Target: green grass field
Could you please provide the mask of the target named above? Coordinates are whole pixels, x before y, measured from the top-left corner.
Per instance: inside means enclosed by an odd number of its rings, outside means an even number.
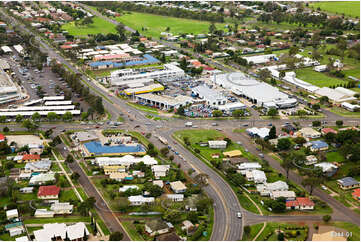
[[[315,9],[319,8],[324,11],[331,13],[340,14],[345,14],[345,16],[349,16],[354,17],[360,16],[360,2],[358,1],[347,1],[343,2],[339,1],[335,2],[320,1],[318,2],[310,3],[309,6],[314,8]]]
[[[332,85],[343,84],[348,83],[338,78],[331,77],[323,73],[317,72],[312,69],[312,66],[308,68],[299,69],[295,70],[295,71],[297,78],[312,84],[319,87],[328,87]]]
[[[100,33],[105,34],[112,33],[116,33],[115,25],[111,23],[110,23],[103,19],[99,17],[94,17],[93,19],[94,23],[89,25],[83,26],[77,26],[76,27],[75,22],[70,22],[66,24],[62,25],[62,29],[68,31],[69,34],[75,36],[85,36],[89,34],[96,34]]]
[[[125,14],[121,16],[116,18],[117,21],[121,22],[127,26],[137,30],[146,36],[150,36],[152,37],[159,38],[161,32],[165,32],[166,28],[169,27],[171,33],[176,34],[180,34],[184,33],[195,34],[208,33],[208,30],[210,23],[205,21],[192,20],[188,19],[178,18],[156,15],[134,12],[129,13],[131,14]],[[217,29],[224,29],[226,24],[217,23],[216,25]],[[142,30],[142,27],[146,29],[147,30]]]
[[[277,235],[275,231],[279,228],[283,231],[286,232],[294,230],[296,230],[300,231],[300,234],[294,238],[288,237],[287,240],[296,241],[302,241],[306,240],[307,236],[307,233],[305,229],[300,229],[303,227],[302,226],[295,224],[279,223],[273,222],[269,222],[263,231],[257,239],[256,241],[277,241]],[[289,228],[293,228],[292,230]]]

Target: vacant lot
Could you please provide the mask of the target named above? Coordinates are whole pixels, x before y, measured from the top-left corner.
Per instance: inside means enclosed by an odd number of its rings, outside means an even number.
[[[71,22],[66,24],[62,26],[62,29],[68,31],[69,34],[75,36],[85,36],[89,34],[97,34],[102,33],[100,34],[116,33],[115,25],[111,23],[110,23],[103,19],[99,17],[95,17],[93,18],[93,22],[92,24],[81,26],[83,25],[75,25],[75,22]]]
[[[360,2],[358,1],[340,1],[334,2],[320,1],[318,2],[310,3],[309,6],[314,8],[315,9],[319,8],[324,11],[331,13],[340,14],[345,14],[345,16],[349,16],[354,17],[360,16]]]
[[[347,82],[335,77],[332,77],[326,74],[327,73],[322,73],[314,71],[312,67],[307,67],[309,68],[298,69],[295,71],[297,78],[312,84],[319,87],[327,87],[340,84],[344,84],[347,83]]]
[[[143,13],[131,12],[132,13],[125,14],[115,19],[120,22],[130,27],[139,31],[144,35],[159,38],[161,33],[165,31],[168,26],[171,29],[168,31],[174,34],[179,34],[186,33],[193,34],[208,33],[208,29],[211,23],[204,21],[186,19],[155,15]],[[224,29],[225,24],[216,24],[217,29]]]

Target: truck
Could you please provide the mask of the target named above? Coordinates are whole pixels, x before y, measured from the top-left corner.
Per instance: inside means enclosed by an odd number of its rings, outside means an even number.
[[[193,126],[192,122],[186,122],[185,125],[185,127],[192,127]]]
[[[158,138],[162,144],[163,143],[164,145],[168,145],[168,141],[163,137],[162,136],[158,136]]]

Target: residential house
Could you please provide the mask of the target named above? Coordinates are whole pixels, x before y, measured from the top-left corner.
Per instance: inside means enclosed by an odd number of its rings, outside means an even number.
[[[176,193],[184,193],[186,191],[187,187],[180,181],[174,181],[176,182],[171,182],[170,185],[172,190]]]
[[[22,187],[24,188],[19,188],[19,192],[22,193],[33,193],[34,187]]]
[[[182,194],[166,194],[166,198],[173,201],[174,202],[180,202],[184,200],[184,195]]]
[[[241,174],[244,175],[246,174],[246,171],[251,171],[257,169],[261,169],[262,167],[259,163],[255,162],[246,162],[239,164],[237,167]]]
[[[55,214],[72,214],[73,210],[73,205],[72,205],[68,202],[61,203],[57,202],[51,205],[50,210],[54,211]]]
[[[345,177],[341,179],[338,179],[337,181],[338,185],[344,190],[352,189],[355,188],[359,187],[360,183],[358,181],[351,177]]]
[[[328,149],[329,147],[329,146],[326,142],[319,140],[315,140],[317,141],[313,141],[306,143],[305,146],[309,145],[307,144],[309,143],[310,145],[310,149],[312,152],[323,151]]]
[[[145,224],[145,230],[149,236],[152,236],[164,234],[169,232],[169,227],[167,224],[167,223],[160,219],[156,219],[152,220],[148,220]]]
[[[265,173],[262,171],[258,170],[254,169],[256,170],[248,171],[246,173],[246,177],[248,181],[253,181],[257,184],[266,182],[267,180]]]
[[[360,200],[360,188],[358,188],[354,190],[352,194],[353,198],[356,200]]]
[[[13,237],[21,234],[25,232],[24,226],[23,226],[22,222],[16,222],[14,223],[13,223],[5,225],[5,230],[9,232],[11,238],[12,237]]]
[[[40,199],[57,199],[59,195],[60,191],[60,187],[58,187],[54,185],[49,185],[51,186],[40,186],[38,192],[37,197]]]
[[[307,165],[311,165],[316,164],[318,160],[316,156],[314,155],[309,155],[307,156],[306,157],[306,161],[304,162],[306,166]]]
[[[128,199],[130,203],[131,206],[141,206],[141,205],[153,203],[155,200],[155,198],[153,197],[145,197],[141,195],[137,195],[135,196],[129,196]]]
[[[104,173],[105,175],[109,175],[113,173],[117,173],[124,172],[126,171],[126,167],[122,165],[117,165],[113,166],[105,166],[103,167]]]
[[[293,200],[287,201],[286,202],[286,209],[304,210],[313,210],[315,205],[313,201],[310,199],[306,197],[296,197],[296,199],[292,201]]]
[[[315,164],[314,167],[318,167],[323,171],[321,172],[326,173],[327,176],[331,176],[335,174],[338,168],[337,166],[329,162],[320,162],[322,163]]]
[[[259,192],[261,196],[270,196],[271,192],[276,191],[288,191],[289,187],[287,183],[283,181],[277,181],[273,183],[268,183],[260,184],[256,186],[257,191]]]
[[[39,160],[41,161],[34,162],[30,162],[26,163],[25,168],[24,167],[25,172],[46,172],[50,170],[52,162],[50,161],[52,160]]]
[[[324,135],[329,134],[327,133],[332,133],[337,134],[337,131],[331,128],[324,128],[321,130],[321,134]]]
[[[223,152],[223,154],[226,158],[227,157],[231,158],[238,157],[242,156],[242,152],[239,150],[232,150],[234,151]]]
[[[169,171],[170,167],[170,165],[153,165],[151,168],[153,172],[156,179],[158,179],[158,178],[167,176],[167,172]]]
[[[216,149],[225,149],[227,146],[227,141],[221,140],[216,140],[214,141],[208,141],[208,144],[209,148]]]
[[[270,193],[270,197],[274,200],[279,199],[277,198],[283,197],[287,199],[285,200],[294,200],[296,197],[296,195],[294,191],[273,191]]]
[[[49,182],[54,182],[55,180],[55,174],[53,173],[39,173],[41,174],[33,175],[31,178],[29,182],[29,185],[40,185],[45,184]]]
[[[119,192],[124,192],[130,189],[138,189],[140,188],[136,185],[124,185],[124,186],[119,188]]]
[[[312,128],[308,127],[306,127],[301,129],[295,134],[300,135],[305,138],[310,138],[315,139],[321,137],[321,133],[317,131]]]
[[[117,173],[110,173],[109,178],[117,181],[132,180],[133,178],[134,177],[130,174],[126,172],[119,172]]]
[[[7,210],[6,212],[6,216],[8,220],[15,219],[13,218],[18,218],[19,214],[18,216],[18,210],[16,209],[10,209],[12,210]]]
[[[78,222],[76,223],[68,226],[64,223],[59,223],[43,224],[43,229],[37,230],[32,233],[34,233],[35,241],[54,241],[52,240],[62,241],[66,240],[66,236],[69,241],[82,241],[84,237],[84,235],[88,236],[89,232],[86,226],[83,222]]]
[[[182,228],[181,226],[182,231],[186,231],[187,235],[191,234],[195,231],[196,227],[197,226],[194,226],[192,222],[188,220],[186,220],[182,222]]]
[[[41,159],[39,154],[26,154],[22,156],[22,158],[21,162],[32,162],[39,161]],[[19,160],[18,163],[20,163]]]
[[[50,218],[54,217],[55,213],[54,211],[50,211],[46,209],[36,209],[35,214],[34,212],[34,217],[39,218]]]
[[[152,183],[154,184],[152,185],[156,185],[160,187],[161,188],[163,188],[164,185],[163,180],[154,180]]]

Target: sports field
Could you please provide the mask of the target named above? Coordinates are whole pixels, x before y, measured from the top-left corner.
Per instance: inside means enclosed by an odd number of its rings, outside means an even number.
[[[340,1],[334,2],[320,1],[318,2],[310,3],[309,6],[315,8],[313,9],[317,9],[319,6],[321,10],[322,10],[327,12],[341,14],[345,14],[345,16],[349,16],[353,17],[360,16],[360,2],[358,1],[348,1],[342,2]]]
[[[183,34],[181,33],[195,34],[208,33],[208,29],[210,25],[210,22],[178,18],[164,16],[142,13],[135,12],[131,12],[116,18],[116,20],[124,24],[125,25],[137,30],[143,34],[143,35],[158,38],[160,37],[161,32],[165,32],[166,28],[169,27],[172,34]],[[217,29],[224,29],[226,24],[216,23]],[[141,29],[144,28],[144,30]]]
[[[87,25],[83,26],[79,25],[77,26],[76,27],[75,22],[70,22],[66,24],[62,25],[62,29],[68,31],[69,34],[75,36],[85,36],[89,34],[96,34],[100,33],[105,34],[112,33],[116,33],[115,25],[111,23],[110,23],[103,19],[99,17],[94,17],[93,19],[94,23],[92,24]]]

